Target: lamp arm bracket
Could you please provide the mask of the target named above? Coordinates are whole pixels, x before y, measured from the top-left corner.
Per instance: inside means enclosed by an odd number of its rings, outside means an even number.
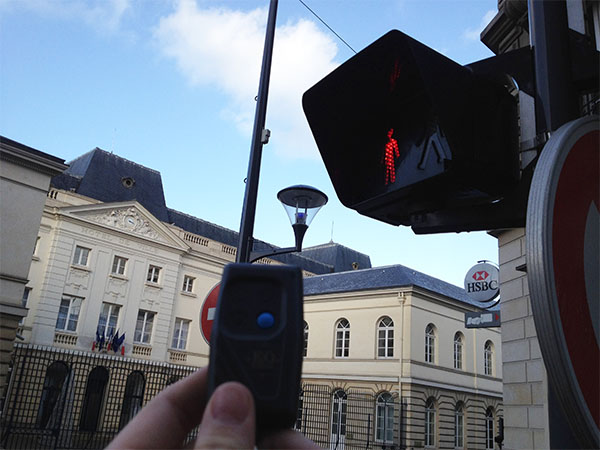
[[[253,251],[250,254],[249,263],[252,263],[260,259],[265,257],[278,255],[296,252],[301,250],[296,247],[288,247],[286,248],[281,248],[274,251],[259,251],[261,252]]]

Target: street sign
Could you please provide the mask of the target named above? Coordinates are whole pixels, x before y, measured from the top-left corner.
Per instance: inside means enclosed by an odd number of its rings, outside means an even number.
[[[565,124],[553,134],[541,153],[532,181],[527,212],[527,268],[533,314],[540,346],[548,376],[571,428],[583,448],[600,448],[600,398],[599,279],[599,253],[600,139],[600,124],[598,116],[588,116]]]
[[[219,294],[221,283],[219,282],[210,290],[202,305],[200,312],[200,326],[202,334],[206,342],[210,345],[210,340]]]
[[[465,312],[465,328],[481,328],[496,327],[500,327],[501,325],[500,311],[487,311],[483,312]]]
[[[497,266],[488,262],[480,262],[469,269],[465,277],[464,284],[465,291],[470,298],[476,301],[485,303],[493,300],[499,295],[499,270]]]

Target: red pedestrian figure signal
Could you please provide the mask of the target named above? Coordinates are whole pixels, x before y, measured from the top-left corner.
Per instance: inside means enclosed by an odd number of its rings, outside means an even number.
[[[388,140],[385,146],[384,154],[382,160],[385,166],[385,185],[387,185],[395,182],[395,159],[400,156],[397,140],[392,137],[394,132],[393,128],[387,132]]]

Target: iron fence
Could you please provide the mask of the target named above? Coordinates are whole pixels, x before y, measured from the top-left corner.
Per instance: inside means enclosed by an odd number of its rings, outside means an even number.
[[[49,449],[104,448],[135,414],[166,386],[192,373],[197,368],[116,356],[16,343],[1,419],[0,447],[5,449],[32,448]],[[322,447],[337,450],[354,449],[399,448],[402,413],[397,394],[335,390],[328,386],[316,384],[303,384],[299,397],[297,418],[294,427]],[[187,438],[192,440],[196,434],[195,429]]]
[[[197,368],[95,353],[82,352],[41,346],[16,344],[1,420],[0,446],[5,449],[22,448],[66,448],[104,448],[116,434],[135,414],[138,410],[168,385],[192,373]]]

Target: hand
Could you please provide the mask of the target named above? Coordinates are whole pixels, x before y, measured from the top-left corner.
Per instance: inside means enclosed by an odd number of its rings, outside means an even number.
[[[255,448],[255,413],[253,397],[249,390],[240,383],[230,382],[220,385],[207,403],[207,368],[203,368],[165,389],[140,411],[109,445],[107,449],[149,449],[182,448],[185,437],[196,425],[200,424],[197,437],[192,448],[201,449],[218,448],[229,449]],[[281,430],[267,436],[261,441],[259,448],[271,448],[292,449],[303,448],[318,449],[317,445],[299,433],[289,430]]]

